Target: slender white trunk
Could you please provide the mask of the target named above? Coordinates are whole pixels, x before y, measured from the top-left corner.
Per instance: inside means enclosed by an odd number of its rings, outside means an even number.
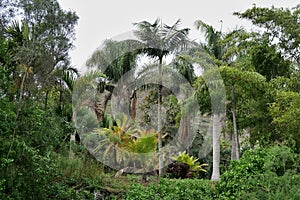
[[[162,91],[162,79],[161,75],[162,71],[162,58],[160,58],[159,61],[159,75],[158,92],[158,108],[157,117],[158,123],[157,121],[158,133],[158,147],[159,165],[159,176],[162,176],[163,174],[163,157],[161,149],[162,149],[162,135],[161,128],[162,130],[161,117],[161,111]]]
[[[236,115],[235,94],[234,96],[234,85],[232,85],[231,95],[232,97],[232,107],[233,125],[233,130],[232,143],[231,156],[231,160],[239,160],[240,156],[239,147],[239,141],[237,128]]]
[[[222,114],[216,113],[214,113],[212,117],[213,117],[213,134],[212,138],[213,146],[213,165],[211,181],[216,181],[220,180],[220,136],[222,128]]]

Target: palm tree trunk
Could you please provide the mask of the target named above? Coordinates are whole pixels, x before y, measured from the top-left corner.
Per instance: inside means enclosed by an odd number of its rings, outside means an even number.
[[[135,90],[132,95],[130,99],[130,115],[132,119],[135,119],[136,115],[136,105],[137,101],[136,90]]]
[[[190,120],[189,116],[182,116],[182,121],[180,125],[179,136],[179,140],[181,144],[183,144],[187,141],[185,141],[187,138],[190,132]]]
[[[233,125],[233,130],[232,143],[231,156],[231,160],[239,160],[240,156],[239,149],[239,140],[237,130],[236,113],[235,97],[234,92],[234,85],[232,84],[231,94],[232,98],[232,107]]]
[[[162,147],[162,135],[161,128],[162,130],[161,117],[161,112],[162,94],[162,76],[161,78],[162,72],[162,57],[160,57],[159,60],[159,75],[158,92],[158,110],[157,115],[158,125],[157,123],[158,129],[158,146],[159,164],[159,176],[162,176],[163,174],[163,156],[161,151]]]
[[[219,181],[220,179],[220,136],[222,128],[222,114],[218,113],[214,113],[213,116],[213,135],[212,139],[213,145],[213,165],[211,181]]]

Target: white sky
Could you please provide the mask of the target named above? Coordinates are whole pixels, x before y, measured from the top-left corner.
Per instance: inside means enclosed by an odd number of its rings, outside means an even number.
[[[168,0],[126,0],[57,0],[63,9],[75,11],[80,18],[76,30],[75,49],[71,51],[70,56],[71,56],[72,66],[82,68],[89,57],[100,45],[103,40],[116,37],[134,29],[133,23],[146,20],[152,23],[158,17],[162,19],[164,23],[171,25],[175,23],[177,19],[181,18],[182,22],[181,28],[191,28],[190,38],[199,40],[201,37],[200,31],[195,30],[194,22],[199,19],[213,26],[219,30],[221,26],[220,20],[223,20],[222,30],[226,32],[238,26],[243,26],[251,30],[251,24],[245,20],[241,20],[231,14],[236,11],[243,11],[252,7],[254,2],[258,8],[259,6],[269,7],[273,5],[276,7],[293,7],[299,4],[299,0],[205,0],[188,0],[184,1]]]

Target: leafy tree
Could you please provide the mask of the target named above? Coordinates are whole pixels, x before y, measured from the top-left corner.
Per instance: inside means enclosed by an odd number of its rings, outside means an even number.
[[[227,34],[221,44],[228,45],[228,50],[224,55],[225,59],[230,57],[235,59],[236,66],[238,66],[242,69],[255,70],[267,78],[268,81],[275,77],[282,76],[288,77],[295,69],[295,65],[299,65],[299,57],[297,53],[299,44],[298,32],[299,28],[299,6],[296,7],[290,10],[282,8],[259,8],[255,6],[253,8],[249,9],[242,13],[235,13],[235,15],[241,18],[250,20],[253,24],[259,27],[258,31],[255,31],[248,33],[242,28],[233,31]]]
[[[18,9],[24,14],[17,16],[21,19],[20,22],[11,20],[4,32],[4,35],[8,43],[7,50],[7,54],[13,55],[11,59],[10,63],[4,63],[5,67],[12,72],[7,74],[8,78],[16,81],[8,88],[12,91],[5,91],[10,94],[10,99],[14,101],[14,98],[19,101],[19,107],[18,112],[21,112],[23,97],[36,96],[41,87],[48,85],[55,84],[52,73],[60,67],[67,68],[69,58],[67,52],[71,49],[74,31],[74,27],[78,18],[74,13],[62,10],[56,1],[46,2],[49,4],[37,1],[17,1],[16,4],[12,4],[8,3],[8,6]],[[14,95],[15,91],[19,93],[16,98]],[[53,8],[49,6],[53,4]],[[39,16],[36,15],[40,12]]]
[[[240,18],[246,19],[251,21],[255,25],[263,29],[264,30],[263,35],[268,38],[269,43],[276,42],[276,47],[280,49],[280,53],[286,57],[299,64],[299,48],[300,44],[299,33],[299,24],[300,14],[299,16],[300,9],[300,5],[296,5],[293,9],[281,8],[275,8],[274,6],[270,8],[261,8],[254,6],[241,13],[233,13]]]
[[[251,63],[254,67],[256,71],[266,77],[268,81],[278,76],[284,76],[288,77],[292,71],[290,62],[289,61],[284,59],[282,55],[278,52],[276,50],[276,46],[274,45],[270,45],[265,41],[261,41],[263,42],[257,42],[257,44],[252,46],[249,50],[250,61]]]
[[[282,92],[278,93],[275,97],[275,102],[272,103],[270,107],[270,112],[273,119],[272,123],[275,125],[275,132],[272,136],[273,139],[281,142],[286,143],[290,146],[294,148],[299,152],[300,147],[300,143],[298,135],[299,135],[299,128],[298,124],[299,116],[299,112],[300,94],[295,92],[288,91],[286,92]]]
[[[252,123],[246,123],[247,120],[252,120],[258,117],[257,115],[260,111],[258,111],[260,103],[263,103],[264,94],[266,93],[266,88],[265,90],[267,84],[264,77],[259,74],[260,73],[246,71],[242,71],[234,67],[221,67],[219,69],[225,85],[229,104],[228,105],[231,113],[226,114],[232,118],[233,125],[232,148],[232,159],[239,159],[240,152],[239,145],[238,132],[238,128],[237,123],[239,122],[240,128],[245,129],[250,128]],[[264,105],[263,109],[267,111],[267,105]],[[261,123],[266,120],[262,120],[263,116],[260,116]],[[254,136],[256,131],[251,131]],[[260,122],[256,122],[257,125]],[[256,106],[252,108],[251,106]],[[248,106],[246,105],[251,104]]]
[[[51,57],[50,64],[45,67],[44,65],[43,73],[51,72],[57,67],[63,65],[68,65],[69,56],[68,56],[69,50],[73,47],[72,42],[74,40],[75,26],[79,17],[73,12],[62,10],[59,4],[56,0],[45,1],[35,0],[20,0],[19,5],[23,12],[24,19],[28,24],[30,28],[35,31],[32,36],[34,40],[38,40],[43,46],[48,55]]]

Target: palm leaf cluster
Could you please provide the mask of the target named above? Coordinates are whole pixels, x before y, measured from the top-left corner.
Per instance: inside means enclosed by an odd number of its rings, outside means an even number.
[[[156,19],[152,25],[149,21],[144,21],[137,23],[133,23],[138,29],[134,32],[138,39],[144,43],[144,47],[142,52],[153,58],[159,58],[159,60],[173,52],[179,51],[185,48],[189,43],[187,36],[189,32],[189,28],[179,29],[181,21],[177,20],[171,27],[167,25],[162,23],[160,19]]]
[[[89,68],[95,68],[107,75],[109,81],[111,81],[115,83],[118,82],[125,73],[136,67],[136,61],[138,54],[140,48],[141,50],[142,45],[139,41],[135,40],[125,40],[121,41],[107,40],[103,44],[103,48],[100,48],[93,53],[86,63]]]
[[[187,164],[189,167],[191,171],[195,172],[199,171],[206,172],[208,171],[202,168],[209,165],[207,164],[200,164],[199,159],[193,157],[186,153],[186,151],[184,151],[180,153],[176,156],[174,156],[171,158],[175,161]]]
[[[136,129],[132,121],[125,115],[120,119],[116,119],[115,123],[108,128],[102,128],[93,130],[93,135],[99,136],[99,141],[95,142],[98,144],[93,150],[93,154],[99,154],[101,151],[103,159],[114,159],[115,164],[122,164],[135,163],[139,158],[139,154],[148,154],[154,153],[157,147],[157,133],[152,130],[140,130]],[[143,159],[150,158],[144,155]]]

